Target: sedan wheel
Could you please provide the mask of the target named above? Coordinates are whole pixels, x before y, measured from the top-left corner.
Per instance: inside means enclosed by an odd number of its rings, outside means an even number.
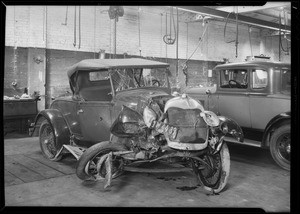
[[[287,170],[290,170],[290,154],[291,150],[290,139],[290,125],[284,125],[275,130],[271,138],[270,147],[270,151],[273,158],[278,165]]]

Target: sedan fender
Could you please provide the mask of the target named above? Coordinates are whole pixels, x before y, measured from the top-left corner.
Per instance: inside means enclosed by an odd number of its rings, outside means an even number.
[[[64,144],[69,144],[69,142],[71,134],[68,126],[60,111],[56,109],[47,109],[42,111],[36,116],[35,124],[34,122],[34,124],[30,131],[31,132],[31,136],[38,136],[40,125],[44,119],[48,120],[52,127],[53,128],[56,139],[57,144],[58,146],[62,146]]]
[[[263,139],[262,141],[264,146],[269,146],[270,142],[270,133],[271,133],[273,129],[277,128],[280,124],[290,121],[291,117],[291,112],[284,112],[282,113],[277,115],[269,121],[269,122],[266,127],[264,131]]]

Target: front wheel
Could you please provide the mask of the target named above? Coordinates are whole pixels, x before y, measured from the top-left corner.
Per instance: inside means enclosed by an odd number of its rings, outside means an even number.
[[[217,193],[221,192],[226,185],[227,183],[230,171],[230,157],[229,150],[226,143],[224,142],[221,149],[218,153],[214,154],[211,154],[207,153],[200,157],[205,163],[203,163],[197,160],[193,160],[192,165],[193,165],[193,169],[200,183],[203,185],[204,189],[205,189],[213,193]]]
[[[84,180],[95,179],[97,176],[105,179],[106,171],[105,163],[102,163],[100,167],[98,162],[101,162],[101,157],[102,157],[110,153],[110,152],[123,151],[128,150],[122,144],[114,143],[112,143],[108,141],[104,141],[96,144],[88,148],[81,156],[78,162],[78,164],[76,170],[76,175],[82,180]],[[112,162],[113,162],[112,173],[112,178],[114,178],[121,174],[122,170],[122,158],[117,156],[114,156]]]
[[[276,163],[284,169],[289,170],[290,170],[290,154],[291,150],[290,139],[290,126],[291,125],[287,124],[276,129],[272,135],[270,142],[270,151],[273,158]]]

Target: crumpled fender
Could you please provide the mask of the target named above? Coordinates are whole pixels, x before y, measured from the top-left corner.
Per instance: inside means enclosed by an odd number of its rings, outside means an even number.
[[[218,116],[219,120],[220,120],[220,124],[219,126],[223,133],[226,134],[230,134],[240,142],[243,142],[244,140],[244,136],[243,132],[241,128],[238,124],[238,123],[233,120],[223,116]]]
[[[132,109],[124,105],[123,105],[120,113],[112,125],[110,129],[111,133],[118,137],[133,137],[133,136],[141,134],[143,130],[141,129],[146,125],[143,119],[142,115],[139,114],[139,113]]]

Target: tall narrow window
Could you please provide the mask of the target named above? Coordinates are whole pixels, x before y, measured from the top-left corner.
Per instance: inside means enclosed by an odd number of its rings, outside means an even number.
[[[290,69],[283,69],[281,72],[281,93],[286,94],[290,94],[291,92],[291,73]]]
[[[267,71],[260,69],[256,69],[252,70],[253,72],[253,83],[252,88],[255,89],[262,89],[267,87],[268,82],[268,78]]]

